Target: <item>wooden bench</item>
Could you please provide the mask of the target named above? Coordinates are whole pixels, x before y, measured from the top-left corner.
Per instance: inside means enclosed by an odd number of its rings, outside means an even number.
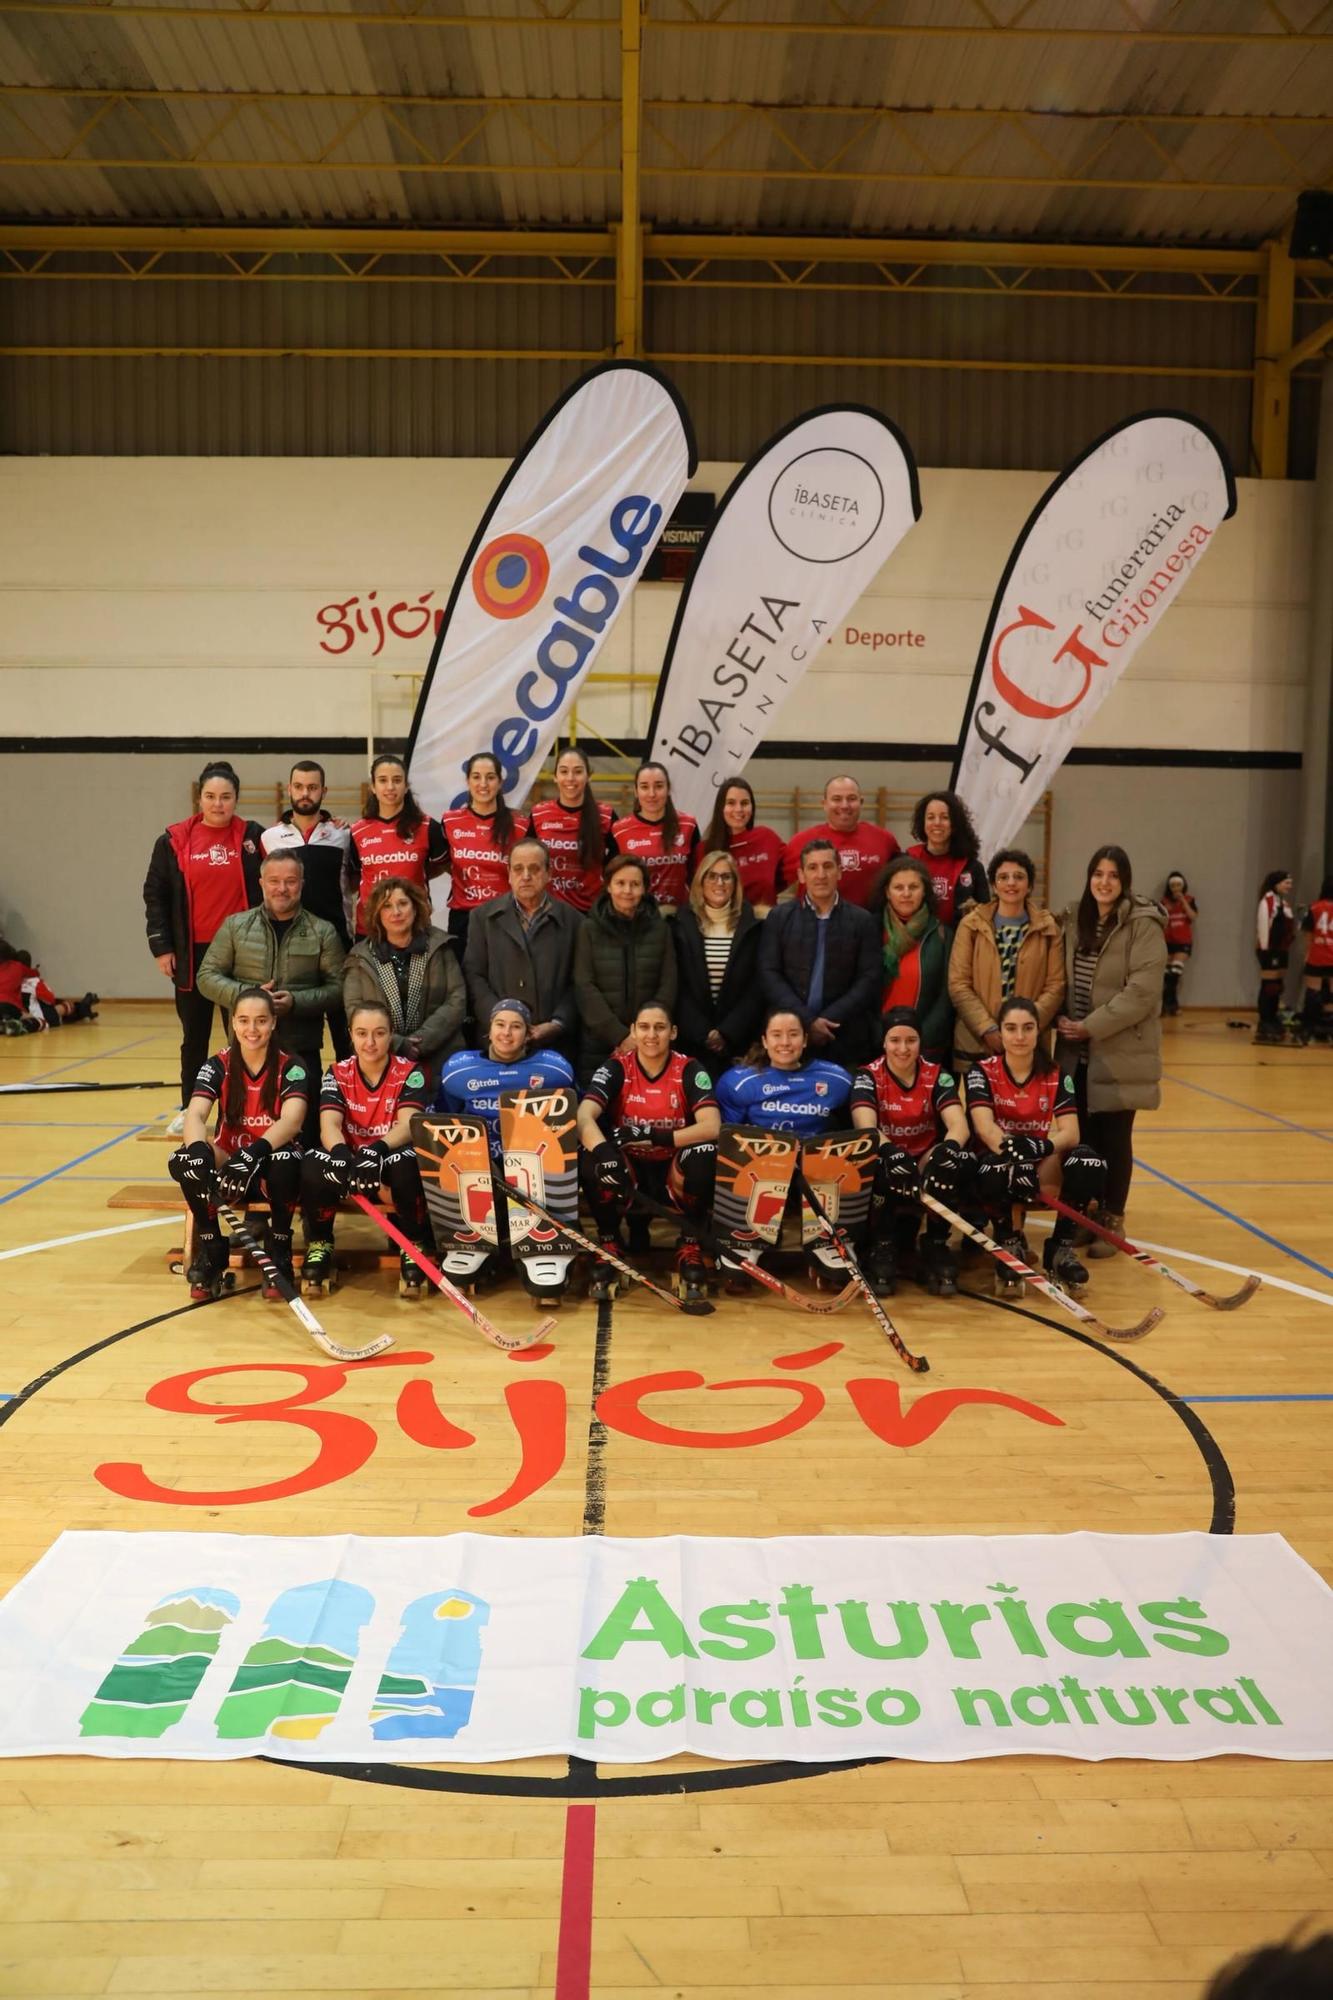
[[[187,1269],[193,1254],[193,1217],[174,1184],[167,1182],[132,1183],[113,1191],[107,1199],[107,1209],[155,1212],[180,1215],[183,1223],[182,1243],[169,1249],[165,1255],[169,1269],[178,1276]],[[383,1270],[398,1270],[397,1252],[376,1255],[376,1267]],[[258,1200],[245,1203],[245,1214],[250,1218],[267,1216],[268,1203]],[[338,1214],[361,1217],[362,1212],[354,1202],[346,1201],[339,1205]],[[240,1268],[250,1261],[239,1249],[230,1258],[231,1266]],[[293,1256],[293,1267],[299,1271],[303,1262],[303,1252],[296,1250]]]

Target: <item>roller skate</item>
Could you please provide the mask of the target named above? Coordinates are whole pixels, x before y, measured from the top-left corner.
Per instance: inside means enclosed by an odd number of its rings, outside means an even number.
[[[204,1235],[201,1231],[196,1237],[194,1256],[187,1273],[191,1300],[199,1302],[220,1297],[224,1290],[230,1290],[234,1281],[230,1272],[228,1245],[219,1233]]]
[[[266,1251],[277,1278],[284,1281],[289,1293],[296,1289],[292,1258],[292,1235],[288,1232],[279,1234],[270,1228],[266,1235]],[[265,1271],[263,1280],[262,1295],[265,1301],[285,1301],[286,1295],[272,1273]]]
[[[683,1303],[692,1303],[704,1299],[707,1293],[707,1268],[699,1243],[686,1238],[678,1246],[676,1252],[676,1290]]]
[[[940,1297],[952,1297],[956,1295],[959,1266],[957,1256],[950,1247],[947,1238],[935,1237],[927,1233],[920,1250],[920,1267],[922,1283],[929,1294]]]
[[[536,1304],[548,1310],[558,1308],[564,1303],[571,1258],[562,1254],[523,1255],[516,1253],[514,1260],[523,1285]]]
[[[1078,1256],[1071,1241],[1051,1236],[1043,1247],[1043,1267],[1052,1280],[1072,1296],[1078,1297],[1086,1290],[1088,1283],[1088,1272]]]
[[[618,1296],[619,1275],[613,1266],[601,1259],[595,1259],[589,1272],[586,1289],[586,1298],[597,1303],[614,1300]],[[601,1246],[608,1254],[621,1255],[621,1246],[617,1240],[603,1238]]]
[[[1009,1266],[996,1259],[994,1273],[994,1297],[1014,1302],[1025,1295],[1025,1280]],[[1011,1233],[996,1238],[1002,1248],[1026,1264],[1029,1260],[1028,1247],[1024,1238],[1020,1233]]]
[[[307,1240],[301,1278],[301,1289],[309,1297],[328,1295],[337,1283],[332,1240],[328,1239]]]
[[[426,1276],[421,1267],[406,1250],[401,1250],[399,1258],[398,1296],[413,1303],[420,1300],[426,1288]]]

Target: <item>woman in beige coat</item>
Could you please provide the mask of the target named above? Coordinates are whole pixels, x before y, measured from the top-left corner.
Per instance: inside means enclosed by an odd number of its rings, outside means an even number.
[[[1120,1232],[1133,1169],[1132,1129],[1136,1111],[1159,1106],[1162,1064],[1160,1018],[1163,977],[1167,958],[1164,913],[1154,901],[1133,896],[1131,860],[1120,846],[1100,846],[1089,863],[1084,895],[1062,913],[1069,1010],[1058,1018],[1057,1058],[1074,1080],[1082,1137],[1105,1157],[1108,1169],[1102,1223]],[[1099,1239],[1089,1245],[1089,1256],[1111,1256],[1113,1248]]]
[[[1036,871],[1030,856],[1014,848],[999,852],[989,866],[994,899],[971,909],[957,927],[949,963],[948,988],[955,1015],[956,1065],[963,1070],[980,1054],[1002,1053],[997,1017],[1002,1000],[1018,995],[1035,1003],[1042,1036],[1052,1024],[1065,997],[1065,961],[1060,926],[1050,911],[1035,904],[1031,896]]]

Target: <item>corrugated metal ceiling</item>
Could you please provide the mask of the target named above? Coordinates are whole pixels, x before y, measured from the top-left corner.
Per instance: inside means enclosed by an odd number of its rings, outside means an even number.
[[[1147,31],[1199,34],[1197,41],[1114,38],[1130,16],[1098,0],[1037,0],[1010,34],[987,33],[979,0],[918,1],[923,28],[902,28],[906,7],[875,5],[866,19],[884,33],[849,32],[827,0],[713,0],[716,28],[690,22],[687,0],[651,0],[644,35],[643,219],[662,228],[1255,243],[1282,226],[1300,188],[1333,180],[1333,44],[1315,0],[1140,0],[1135,13]],[[270,14],[243,11],[237,0],[117,0],[81,11],[54,3],[0,14],[0,206],[11,219],[597,225],[615,218],[619,197],[619,16],[612,0],[577,0],[568,21],[544,19],[537,0],[450,0],[448,25],[389,0],[287,0]],[[146,93],[117,102],[76,92]],[[1083,41],[1058,29],[1101,30]]]

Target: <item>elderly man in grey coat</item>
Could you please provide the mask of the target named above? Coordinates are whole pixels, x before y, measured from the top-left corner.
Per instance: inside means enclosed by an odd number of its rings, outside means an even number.
[[[531,1044],[570,1053],[577,1016],[572,970],[575,938],[583,920],[571,906],[549,895],[550,857],[544,843],[533,836],[518,840],[509,856],[510,892],[472,911],[464,962],[471,1012],[478,1023],[488,1022],[493,1007],[501,997],[520,998],[532,1013]]]

